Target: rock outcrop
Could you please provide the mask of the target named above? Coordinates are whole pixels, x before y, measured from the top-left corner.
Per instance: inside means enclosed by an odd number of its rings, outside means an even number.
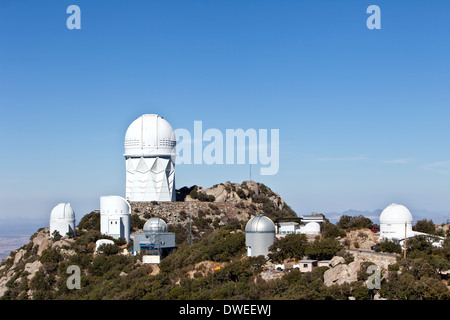
[[[40,259],[45,250],[53,248],[58,250],[61,255],[74,255],[75,251],[71,249],[68,249],[73,240],[66,237],[56,240],[52,239],[49,233],[49,228],[43,228],[33,235],[28,244],[14,251],[6,258],[2,262],[0,269],[0,299],[8,289],[8,283],[11,281],[30,281],[43,266],[43,264]],[[15,280],[17,273],[22,275]]]
[[[241,222],[247,221],[257,214],[263,214],[274,220],[278,217],[296,217],[296,213],[291,209],[279,195],[271,190],[263,184],[250,181],[245,181],[241,184],[228,182],[224,184],[219,184],[207,189],[195,186],[190,188],[184,187],[183,201],[171,202],[134,202],[130,203],[133,214],[137,214],[141,220],[146,220],[152,217],[161,217],[170,225],[180,225],[187,228],[192,220],[199,219],[206,221],[211,221],[217,226],[221,226],[229,224],[233,219]],[[198,231],[196,226],[193,226],[194,230]]]
[[[345,282],[350,283],[354,282],[358,280],[357,276],[359,271],[361,271],[361,266],[363,262],[371,262],[377,265],[381,271],[387,271],[389,264],[395,264],[397,260],[397,255],[379,254],[374,252],[354,251],[346,251],[351,253],[354,256],[354,260],[348,264],[345,264],[345,259],[336,255],[330,262],[330,268],[324,274],[324,282],[327,287],[335,284],[339,285],[345,283]]]

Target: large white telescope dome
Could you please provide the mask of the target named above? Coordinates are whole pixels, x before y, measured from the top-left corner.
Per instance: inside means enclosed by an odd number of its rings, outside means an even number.
[[[176,156],[176,138],[175,133],[171,125],[163,118],[155,114],[144,114],[131,123],[126,132],[125,137],[125,152],[124,156]]]
[[[386,207],[382,212],[379,219],[380,219],[380,223],[397,223],[404,224],[406,223],[411,224],[413,220],[413,219],[412,215],[408,208],[407,209],[404,205],[398,204],[393,203]]]
[[[384,209],[380,215],[380,234],[381,238],[392,239],[401,239],[407,237],[414,236],[414,232],[412,229],[412,224],[413,218],[411,212],[403,205],[393,203],[388,206]]]

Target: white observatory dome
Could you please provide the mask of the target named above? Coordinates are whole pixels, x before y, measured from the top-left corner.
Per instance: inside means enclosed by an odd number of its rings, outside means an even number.
[[[267,217],[263,215],[256,215],[256,216],[249,220],[249,221],[246,226],[245,231],[247,233],[275,233],[275,225],[270,218]]]
[[[126,199],[119,196],[100,196],[100,232],[103,234],[108,235],[114,238],[124,238],[128,243],[130,235],[130,229],[131,207]]]
[[[54,207],[51,212],[50,219],[53,220],[59,219],[68,220],[74,220],[75,218],[75,214],[69,203],[60,203]]]
[[[125,152],[124,156],[176,156],[176,138],[175,133],[171,125],[163,118],[155,114],[144,114],[131,123],[126,132],[125,137]]]
[[[398,204],[393,203],[385,208],[380,215],[380,237],[388,239],[401,239],[407,237],[413,236],[414,232],[412,229],[412,224],[413,218],[411,213],[405,206]]]
[[[100,211],[102,215],[112,215],[123,214],[121,215],[127,214],[131,214],[131,207],[127,201],[123,198],[119,196],[101,196],[100,199]]]
[[[320,224],[316,222],[309,222],[302,228],[303,233],[308,234],[319,234],[320,232]]]
[[[380,224],[383,223],[399,223],[403,224],[408,223],[412,223],[413,219],[411,212],[403,205],[393,203],[386,207],[382,212],[380,216]]]
[[[153,217],[155,218],[150,218],[144,225],[143,229],[144,233],[156,233],[154,232],[161,233],[167,233],[168,229],[167,225],[165,221],[159,218]]]
[[[50,217],[50,234],[51,236],[56,230],[61,236],[65,236],[69,231],[75,231],[75,214],[69,203],[60,203],[54,207],[51,212]]]
[[[245,230],[246,245],[247,251],[247,256],[257,256],[261,255],[265,256],[268,254],[270,246],[274,243],[276,237],[275,234],[276,230],[275,225],[270,218],[263,215],[257,215],[248,221]]]

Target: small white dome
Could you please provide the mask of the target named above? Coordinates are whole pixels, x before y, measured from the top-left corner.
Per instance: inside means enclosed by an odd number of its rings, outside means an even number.
[[[166,222],[163,220],[159,218],[153,217],[155,218],[150,218],[144,225],[143,229],[144,233],[153,233],[155,232],[164,233],[168,232],[168,228]]]
[[[155,114],[144,114],[131,123],[126,132],[125,139],[125,152],[124,156],[176,156],[176,138],[175,133],[171,125],[163,118]]]
[[[60,203],[54,207],[51,212],[50,216],[50,220],[74,220],[75,218],[75,214],[69,203]]]
[[[413,218],[411,212],[404,205],[398,204],[393,203],[386,207],[382,212],[380,216],[380,224],[384,224],[384,223],[388,224],[397,223],[405,224],[406,223],[411,224],[413,220]]]
[[[105,244],[105,245],[110,244],[114,244],[114,241],[113,241],[109,239],[100,239],[96,241],[96,249],[94,250],[98,251],[99,247]]]
[[[316,222],[308,222],[303,228],[303,232],[306,234],[319,234],[320,232],[320,224]]]
[[[256,215],[256,216],[249,220],[249,221],[246,226],[245,231],[247,233],[275,233],[275,225],[271,219],[263,215]]]

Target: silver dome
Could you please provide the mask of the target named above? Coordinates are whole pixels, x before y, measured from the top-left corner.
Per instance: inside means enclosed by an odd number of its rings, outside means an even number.
[[[246,226],[245,231],[245,232],[250,233],[275,233],[275,225],[270,218],[267,217],[263,215],[256,215],[256,216],[249,220],[249,221]]]
[[[144,225],[143,229],[144,233],[164,233],[168,232],[168,228],[166,222],[163,220],[159,218],[153,217],[155,218],[150,218]]]

